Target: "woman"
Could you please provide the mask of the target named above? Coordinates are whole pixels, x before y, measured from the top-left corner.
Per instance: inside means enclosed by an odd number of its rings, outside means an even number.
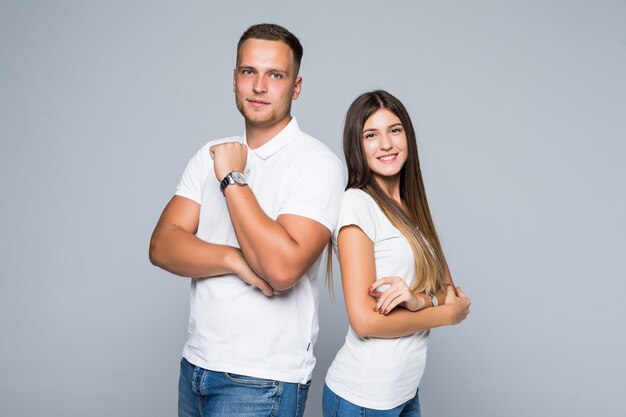
[[[348,170],[348,182],[337,226],[333,236],[340,262],[344,295],[350,327],[345,342],[328,370],[324,389],[323,408],[325,417],[352,416],[421,416],[417,390],[424,369],[429,328],[459,323],[468,315],[470,302],[460,289],[453,285],[429,211],[420,169],[414,130],[406,109],[398,99],[383,90],[361,94],[353,103],[346,114],[343,143]]]

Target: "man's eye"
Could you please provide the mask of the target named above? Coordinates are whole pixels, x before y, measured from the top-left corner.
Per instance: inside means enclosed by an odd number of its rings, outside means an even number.
[[[253,73],[253,71],[249,69],[245,69],[241,71],[241,74],[244,75],[252,75]]]
[[[271,79],[272,78],[277,79],[282,79],[283,77],[283,75],[278,73],[273,73],[269,75]]]

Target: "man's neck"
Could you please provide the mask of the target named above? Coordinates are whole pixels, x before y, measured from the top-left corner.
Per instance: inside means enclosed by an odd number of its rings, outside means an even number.
[[[288,125],[292,118],[293,117],[289,116],[281,121],[269,126],[261,126],[253,124],[248,121],[245,124],[247,145],[251,149],[255,149],[260,147],[267,143],[279,133]]]

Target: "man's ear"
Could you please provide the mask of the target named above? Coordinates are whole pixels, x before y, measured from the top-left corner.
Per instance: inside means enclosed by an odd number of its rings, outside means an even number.
[[[233,71],[233,92],[237,91],[236,90],[236,86],[235,88],[236,81],[237,69],[236,67]]]
[[[292,100],[297,100],[300,94],[302,85],[302,78],[301,76],[297,76],[294,86],[292,97]]]

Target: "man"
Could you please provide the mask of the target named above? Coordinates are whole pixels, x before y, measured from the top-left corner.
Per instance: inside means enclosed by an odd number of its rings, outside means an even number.
[[[329,239],[336,220],[343,191],[343,170],[337,157],[323,144],[301,131],[291,113],[291,102],[300,95],[302,80],[298,73],[303,49],[294,35],[279,25],[262,24],[250,27],[239,39],[233,85],[237,107],[245,120],[245,135],[209,142],[189,162],[175,195],[165,208],[151,239],[150,258],[153,263],[175,274],[192,278],[189,335],[183,351],[179,384],[179,416],[302,416],[315,359],[311,351],[318,334],[317,307],[317,276],[320,255]]]

